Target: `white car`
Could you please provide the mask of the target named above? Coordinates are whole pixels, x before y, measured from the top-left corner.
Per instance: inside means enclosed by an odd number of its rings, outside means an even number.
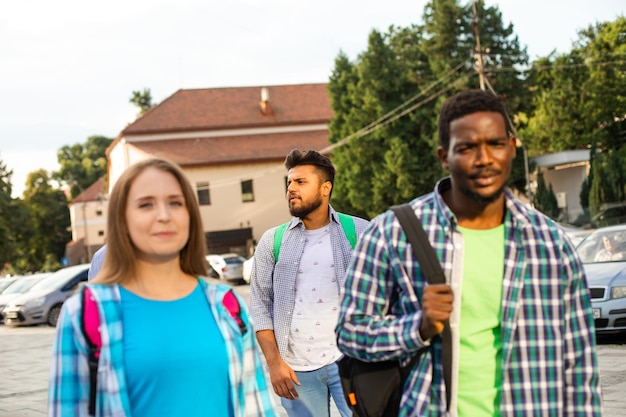
[[[243,264],[246,260],[243,256],[233,253],[225,253],[227,254],[213,255],[207,255],[206,258],[210,265],[210,269],[208,272],[209,276],[223,280],[236,283],[241,283],[243,280]]]
[[[254,257],[252,256],[243,263],[243,280],[248,284],[250,284],[252,268],[253,267]]]

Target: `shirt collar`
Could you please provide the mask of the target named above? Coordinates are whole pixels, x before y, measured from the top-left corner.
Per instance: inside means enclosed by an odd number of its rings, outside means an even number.
[[[451,187],[451,178],[447,176],[438,181],[435,187],[434,192],[435,204],[437,208],[439,222],[442,226],[455,230],[458,224],[457,218],[447,205],[442,196],[444,192],[448,191]],[[510,222],[513,227],[517,226],[522,227],[529,223],[527,213],[530,207],[516,198],[512,193],[509,188],[505,188],[504,192],[505,198],[505,214],[504,223]]]

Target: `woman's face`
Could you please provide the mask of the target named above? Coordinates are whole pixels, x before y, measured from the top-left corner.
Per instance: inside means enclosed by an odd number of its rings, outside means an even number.
[[[129,236],[136,250],[138,258],[143,260],[160,262],[178,258],[181,250],[187,243],[189,236],[190,217],[180,184],[172,174],[150,167],[137,176],[130,188],[126,208],[126,219]]]

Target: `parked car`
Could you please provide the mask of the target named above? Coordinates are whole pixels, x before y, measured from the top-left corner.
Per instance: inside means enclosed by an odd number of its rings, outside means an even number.
[[[4,278],[0,279],[0,294],[14,282],[17,278],[15,277],[6,277],[8,278]]]
[[[250,284],[251,277],[251,273],[254,260],[254,257],[252,256],[243,263],[243,268],[242,272],[243,280],[248,284]]]
[[[622,202],[620,203],[608,203],[601,206],[600,211],[593,216],[591,220],[591,227],[597,228],[598,227],[603,227],[625,223],[626,223],[626,202]]]
[[[5,325],[12,326],[28,325],[46,323],[52,326],[56,326],[62,305],[66,299],[70,297],[81,282],[87,281],[87,275],[90,264],[82,264],[61,269],[33,286],[28,292],[10,302],[3,310]]]
[[[239,283],[243,281],[243,264],[246,260],[244,257],[234,253],[225,253],[227,254],[213,255],[207,255],[206,258],[210,266],[209,276],[231,282]]]
[[[591,300],[596,329],[597,333],[606,333],[626,331],[626,225],[604,227],[597,229],[590,234],[578,245],[577,250],[583,263],[591,295]]]
[[[8,303],[25,293],[36,284],[46,277],[52,274],[50,273],[39,273],[27,276],[20,277],[8,287],[0,294],[0,322],[4,322],[3,310]]]
[[[564,223],[559,223],[559,226],[561,226],[568,236],[574,245],[574,246],[578,246],[583,239],[590,234],[594,230],[588,229],[579,228],[575,226]]]

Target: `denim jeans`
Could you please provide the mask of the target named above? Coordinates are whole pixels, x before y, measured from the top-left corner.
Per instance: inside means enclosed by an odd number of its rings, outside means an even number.
[[[316,370],[304,372],[295,372],[296,375],[301,385],[298,386],[294,384],[299,396],[297,400],[289,400],[281,397],[281,403],[289,417],[330,417],[330,398],[332,397],[340,413],[341,417],[351,417],[352,413],[345,400],[338,372],[338,366],[333,363]]]

